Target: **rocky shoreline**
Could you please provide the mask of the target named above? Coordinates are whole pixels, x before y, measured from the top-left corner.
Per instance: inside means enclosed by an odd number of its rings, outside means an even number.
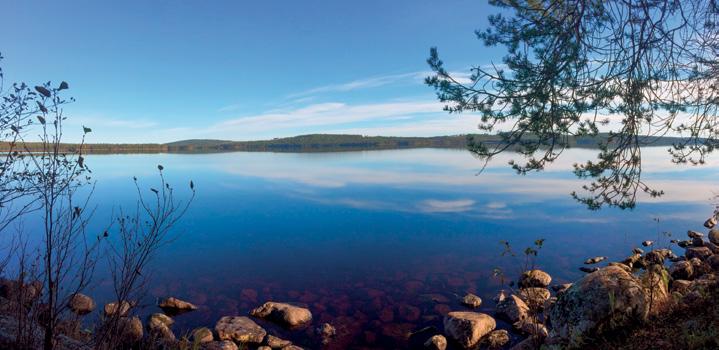
[[[719,257],[719,229],[716,218],[712,217],[704,223],[709,230],[707,234],[688,230],[687,239],[670,241],[685,252],[681,257],[668,248],[655,248],[652,241],[641,242],[644,249],[635,247],[627,258],[621,261],[606,262],[606,257],[588,258],[580,269],[587,274],[573,283],[552,285],[552,276],[540,269],[530,269],[521,274],[516,282],[517,289],[501,290],[494,299],[496,305],[492,314],[472,311],[483,305],[480,296],[469,293],[459,299],[464,310],[449,310],[442,319],[442,330],[429,326],[406,335],[412,347],[437,350],[454,349],[498,349],[510,347],[514,350],[592,348],[601,337],[611,336],[615,330],[630,330],[680,305],[691,305],[707,298],[707,293],[718,285]],[[260,319],[288,329],[306,328],[309,339],[300,343],[332,348],[332,342],[338,331],[329,323],[313,324],[313,315],[309,308],[290,302],[268,301],[244,315],[230,315],[219,318],[213,328],[203,327],[195,329],[185,336],[177,337],[172,329],[174,316],[198,309],[190,302],[170,297],[156,303],[163,312],[153,313],[144,321],[129,314],[135,305],[131,302],[105,304],[101,312],[105,318],[120,315],[122,347],[134,348],[141,344],[163,349],[196,349],[213,350],[256,349],[260,350],[279,349],[294,350],[303,348],[268,331],[254,321]],[[16,281],[2,280],[0,286],[1,304],[8,304],[12,300],[34,300],[41,294],[41,284],[26,284],[21,287]],[[74,294],[67,306],[77,319],[96,310],[95,301],[88,295]],[[13,340],[12,330],[15,320],[2,313],[0,321],[3,325],[0,335],[0,344],[10,344]],[[61,349],[87,348],[83,340],[63,337]],[[509,329],[498,329],[499,321],[510,324]],[[522,336],[521,341],[512,341],[518,335]]]

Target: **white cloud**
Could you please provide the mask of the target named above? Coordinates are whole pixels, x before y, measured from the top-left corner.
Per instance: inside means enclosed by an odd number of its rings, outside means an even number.
[[[420,210],[424,212],[435,213],[458,212],[463,212],[471,210],[475,204],[474,200],[467,199],[451,200],[445,200],[429,199],[423,201],[419,203]]]

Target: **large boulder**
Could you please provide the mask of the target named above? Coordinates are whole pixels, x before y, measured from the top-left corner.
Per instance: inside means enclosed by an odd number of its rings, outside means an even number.
[[[196,344],[204,343],[213,341],[214,340],[214,336],[212,332],[209,328],[205,327],[201,327],[201,328],[194,329],[191,333],[191,340]]]
[[[511,295],[504,298],[497,303],[495,311],[498,316],[503,318],[512,323],[514,323],[525,320],[528,316],[529,308],[525,302],[520,298],[515,295]]]
[[[544,288],[548,287],[552,280],[550,275],[542,270],[535,269],[533,270],[526,271],[520,276],[519,283],[519,288],[540,287]]]
[[[261,306],[251,311],[252,316],[260,318],[264,318],[287,325],[291,327],[302,325],[312,320],[312,314],[308,309],[284,303],[274,302],[266,302]]]
[[[76,293],[70,298],[67,305],[72,312],[78,315],[85,315],[95,310],[96,306],[94,300],[90,297],[86,295],[80,293]]]
[[[719,229],[714,228],[709,231],[708,236],[710,242],[719,245]]]
[[[216,323],[215,330],[220,340],[231,340],[240,343],[260,344],[268,333],[261,327],[249,318],[242,316],[224,316]]]
[[[549,322],[552,326],[549,335],[554,343],[559,343],[568,348],[580,348],[591,338],[606,331],[645,320],[649,312],[647,291],[641,280],[624,270],[615,266],[608,266],[596,272],[588,274],[559,296],[556,303],[549,312]]]
[[[449,312],[444,319],[444,329],[447,336],[465,348],[470,348],[478,344],[482,337],[488,334],[496,328],[496,321],[490,316],[482,313],[470,312]]]

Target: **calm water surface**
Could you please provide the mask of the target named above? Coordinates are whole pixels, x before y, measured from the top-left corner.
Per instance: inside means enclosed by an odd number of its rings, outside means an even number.
[[[664,149],[645,149],[645,179],[668,192],[661,200],[642,199],[634,211],[605,210],[590,213],[568,196],[582,185],[571,173],[571,163],[592,157],[595,151],[572,150],[545,172],[518,177],[506,165],[508,158],[494,160],[481,176],[475,175],[482,164],[465,151],[430,149],[315,154],[258,153],[119,155],[98,155],[87,157],[97,183],[94,199],[99,205],[94,220],[105,223],[112,209],[134,203],[132,176],[137,176],[145,189],[156,183],[156,164],[162,164],[179,197],[188,196],[187,183],[191,178],[197,187],[197,198],[176,230],[180,238],[160,251],[153,262],[153,278],[143,312],[157,312],[152,305],[156,297],[175,296],[198,304],[201,310],[176,317],[175,330],[179,334],[198,326],[212,326],[223,315],[243,315],[266,300],[287,301],[308,305],[316,322],[331,322],[340,332],[333,348],[405,347],[404,334],[428,326],[441,327],[441,316],[448,311],[464,309],[456,300],[469,291],[477,294],[485,300],[480,310],[491,313],[493,297],[501,286],[492,276],[492,268],[503,267],[510,278],[518,275],[517,260],[501,256],[500,240],[508,240],[519,252],[539,238],[547,239],[537,262],[560,283],[582,276],[577,269],[585,258],[602,254],[619,260],[644,239],[663,239],[662,230],[683,236],[687,229],[698,229],[712,210],[711,199],[719,169],[715,164],[697,168],[672,166]],[[285,330],[263,323],[279,335],[315,348],[307,336],[309,329]],[[108,284],[100,282],[93,291],[102,298]]]

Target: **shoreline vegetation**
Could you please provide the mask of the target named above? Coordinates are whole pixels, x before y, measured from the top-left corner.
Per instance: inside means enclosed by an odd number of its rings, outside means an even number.
[[[425,148],[466,149],[471,143],[498,144],[504,143],[500,135],[473,134],[429,137],[368,136],[343,134],[311,134],[284,138],[276,138],[269,140],[245,141],[235,141],[204,139],[192,139],[160,144],[148,143],[137,144],[125,143],[121,144],[105,143],[86,143],[81,146],[84,154],[180,153],[258,152],[314,153]],[[598,149],[600,144],[609,140],[609,134],[600,134],[595,137],[577,137],[569,136],[569,147],[591,149]],[[644,137],[641,142],[647,146],[670,146],[686,141],[686,139],[675,137]],[[12,147],[8,142],[0,142],[0,152],[6,152],[12,149],[20,152],[27,151],[34,152],[42,150],[42,142],[27,142],[21,147]],[[59,148],[64,152],[71,152],[80,148],[80,144],[62,143]]]

